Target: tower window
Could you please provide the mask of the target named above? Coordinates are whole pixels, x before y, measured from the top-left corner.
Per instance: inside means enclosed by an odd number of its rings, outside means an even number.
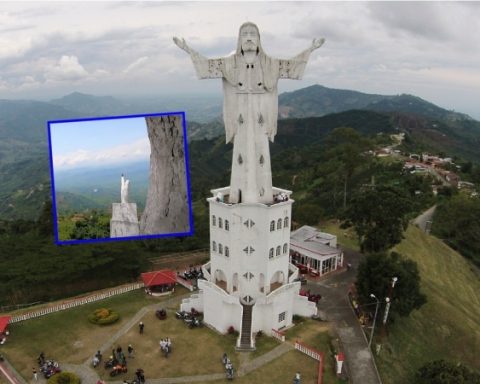
[[[283,254],[286,254],[288,250],[288,245],[286,242],[283,246]]]
[[[271,232],[275,230],[275,221],[272,220],[270,224],[270,230]]]
[[[282,227],[282,219],[278,219],[277,224],[277,229],[281,229]]]
[[[281,252],[281,247],[279,246],[277,246],[276,251],[276,256],[280,256]]]
[[[217,250],[217,246],[215,241],[213,241],[212,244],[212,248],[213,252],[216,252]]]
[[[219,243],[218,248],[219,250],[219,254],[223,254],[223,248],[222,244]]]
[[[221,228],[223,227],[222,220],[222,218],[218,218],[218,227]]]
[[[214,215],[212,215],[212,226],[216,226],[216,216]]]
[[[229,247],[227,246],[225,246],[225,256],[228,257],[229,257]]]
[[[274,255],[274,249],[272,248],[270,248],[269,253],[269,258],[272,259]]]
[[[225,220],[225,230],[228,231],[229,231],[229,221],[227,220]]]
[[[286,217],[284,219],[284,228],[288,228],[289,226],[289,219],[290,218]]]

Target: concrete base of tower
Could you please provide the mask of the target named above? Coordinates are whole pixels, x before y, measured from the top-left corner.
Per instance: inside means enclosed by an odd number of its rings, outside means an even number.
[[[198,284],[199,292],[182,301],[181,310],[189,311],[193,308],[204,313],[204,322],[221,333],[227,333],[230,327],[240,332],[239,340],[236,347],[248,346],[248,348],[254,348],[254,335],[259,331],[271,336],[273,329],[277,330],[291,326],[293,322],[293,314],[308,317],[317,314],[317,306],[305,297],[299,295],[300,287],[300,282],[296,282],[285,284],[266,295],[256,298],[255,302],[251,308],[250,343],[240,342],[242,334],[242,319],[244,319],[244,307],[240,302],[239,297],[228,293],[210,281],[200,280]]]

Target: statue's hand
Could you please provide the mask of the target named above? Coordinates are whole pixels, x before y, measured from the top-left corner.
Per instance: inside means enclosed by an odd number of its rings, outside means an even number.
[[[314,50],[319,48],[324,44],[325,40],[324,38],[314,38],[312,42],[312,44],[311,49]]]
[[[186,43],[184,38],[173,37],[173,40],[176,45],[180,48],[186,52],[190,54],[190,48]]]

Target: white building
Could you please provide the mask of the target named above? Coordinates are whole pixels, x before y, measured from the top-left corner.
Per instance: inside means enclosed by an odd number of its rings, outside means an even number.
[[[317,312],[316,306],[305,297],[299,295],[300,283],[295,281],[298,276],[298,268],[289,262],[290,245],[290,225],[293,200],[289,198],[291,191],[273,188],[274,196],[283,196],[284,201],[280,201],[276,198],[272,204],[254,203],[228,204],[229,187],[213,190],[213,197],[207,199],[210,205],[210,261],[202,267],[206,280],[198,281],[199,293],[183,301],[181,310],[199,309],[204,312],[204,321],[224,334],[231,325],[241,332],[236,347],[243,348],[254,348],[254,334],[260,330],[267,334],[271,334],[273,329],[280,329],[291,325],[293,315],[311,316]]]
[[[343,266],[343,251],[337,247],[337,236],[319,231],[315,228],[308,226],[303,226],[291,233],[290,246],[290,256],[291,262],[299,268],[302,272],[307,273],[313,276],[322,276],[328,273],[335,271]]]

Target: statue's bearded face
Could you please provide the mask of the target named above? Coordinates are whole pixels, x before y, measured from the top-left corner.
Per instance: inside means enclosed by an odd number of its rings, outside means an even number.
[[[241,46],[243,51],[256,51],[258,46],[259,40],[259,36],[257,31],[255,27],[251,25],[246,25],[246,26],[242,28],[240,32],[240,36]]]

